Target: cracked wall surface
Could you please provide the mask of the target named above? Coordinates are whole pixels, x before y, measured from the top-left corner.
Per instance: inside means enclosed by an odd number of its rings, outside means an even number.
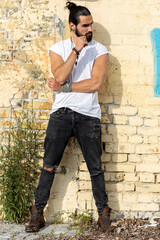
[[[110,53],[110,62],[108,68],[108,76],[99,95],[102,113],[102,163],[105,174],[106,188],[109,198],[109,205],[113,209],[112,218],[119,217],[145,217],[160,216],[160,134],[160,98],[154,96],[154,66],[150,33],[155,28],[159,27],[160,23],[159,13],[160,3],[156,0],[125,1],[117,0],[91,0],[81,1],[75,0],[75,4],[82,4],[89,8],[92,13],[94,21],[93,28],[94,38],[106,46]],[[54,96],[47,86],[47,77],[51,75],[48,48],[54,43],[69,37],[70,33],[68,25],[68,11],[64,9],[65,0],[0,0],[0,130],[1,134],[9,127],[12,115],[12,106],[17,112],[23,109],[29,112],[33,106],[40,129],[45,132]],[[69,211],[93,209],[96,217],[96,209],[91,189],[90,177],[80,149],[74,137],[69,143],[66,149],[52,188],[50,199],[46,208],[45,215],[49,221],[60,211]]]

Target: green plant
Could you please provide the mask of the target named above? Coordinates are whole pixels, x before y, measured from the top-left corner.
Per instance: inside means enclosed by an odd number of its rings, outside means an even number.
[[[70,226],[76,226],[78,227],[80,232],[84,231],[82,230],[88,230],[86,229],[93,228],[94,226],[93,215],[92,211],[88,210],[85,211],[81,213],[72,213],[67,216],[69,217],[71,224],[70,222]]]
[[[6,144],[1,146],[0,167],[0,205],[2,206],[1,211],[2,218],[10,222],[20,222],[28,217],[29,212],[28,211],[29,207],[32,203],[37,180],[39,163],[40,156],[41,132],[37,129],[37,125],[33,111],[31,111],[30,118],[28,118],[27,114],[23,109],[22,113],[11,122],[11,126],[7,133],[8,137]]]
[[[64,222],[63,217],[62,217],[65,212],[66,211],[59,211],[55,216],[53,219],[54,224],[62,224]]]

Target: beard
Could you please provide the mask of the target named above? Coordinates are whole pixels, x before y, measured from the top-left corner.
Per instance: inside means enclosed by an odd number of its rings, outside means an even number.
[[[75,35],[76,33],[77,37],[84,36],[86,36],[87,42],[91,42],[92,40],[92,32],[91,31],[87,33],[84,35],[82,35],[78,30],[76,26]]]

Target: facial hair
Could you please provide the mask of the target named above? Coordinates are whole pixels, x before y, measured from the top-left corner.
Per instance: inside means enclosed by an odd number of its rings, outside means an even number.
[[[84,35],[82,35],[78,30],[76,26],[75,35],[76,33],[77,37],[84,36],[86,36],[87,42],[91,42],[92,40],[92,32],[91,31],[87,33]]]

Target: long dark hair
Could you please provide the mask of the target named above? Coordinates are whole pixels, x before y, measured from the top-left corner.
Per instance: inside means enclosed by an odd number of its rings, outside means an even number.
[[[70,12],[69,17],[69,23],[71,22],[75,24],[77,26],[80,21],[79,17],[82,16],[86,16],[91,15],[91,13],[86,7],[82,6],[77,6],[75,3],[68,1],[66,3],[66,9],[67,7]]]

